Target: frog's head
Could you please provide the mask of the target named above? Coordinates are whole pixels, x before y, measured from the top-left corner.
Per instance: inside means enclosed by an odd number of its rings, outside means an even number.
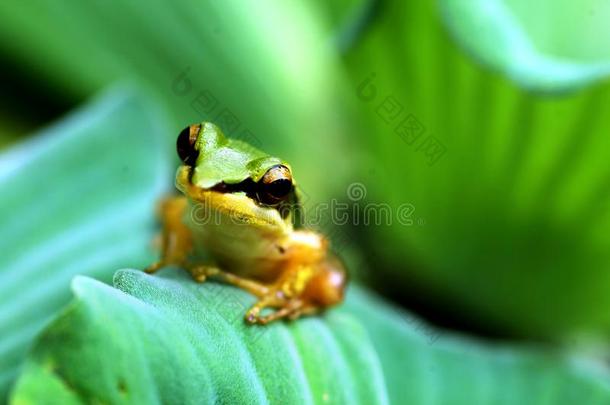
[[[235,201],[233,209],[239,213],[250,215],[254,211],[263,213],[267,210],[276,210],[283,220],[289,219],[297,207],[297,196],[290,166],[279,158],[271,156],[242,141],[226,138],[218,127],[208,122],[188,126],[180,133],[177,140],[177,152],[183,163],[182,169],[189,171],[188,186],[197,191],[210,191],[232,196],[230,201]],[[194,197],[185,184],[181,185],[179,179],[178,184],[180,189],[191,197]],[[251,204],[257,205],[256,210]]]

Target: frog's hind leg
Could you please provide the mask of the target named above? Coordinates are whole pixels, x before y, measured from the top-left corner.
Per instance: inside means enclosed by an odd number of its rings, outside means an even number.
[[[246,314],[246,321],[250,323],[266,324],[276,320],[287,318],[290,319],[296,319],[302,315],[314,312],[315,308],[310,305],[304,300],[301,297],[309,279],[312,277],[313,273],[310,267],[299,266],[286,271],[278,281],[270,288],[269,293],[261,298]],[[262,315],[262,311],[267,308],[275,308],[275,311],[267,315]]]
[[[260,298],[247,312],[244,319],[249,323],[255,324],[253,323],[265,324],[274,320],[282,318],[288,315],[291,310],[288,306],[286,306],[287,301],[276,294],[268,294]],[[261,316],[262,311],[267,308],[277,308],[282,307],[269,315]],[[292,306],[298,303],[293,301]]]
[[[298,318],[299,315],[294,314],[300,314],[304,307],[304,302],[298,299],[294,299],[289,301],[285,301],[273,312],[264,316],[260,316],[260,311],[258,311],[251,309],[246,316],[246,320],[251,323],[255,323],[265,325],[276,320],[287,318],[291,320]]]
[[[183,222],[183,217],[188,207],[188,202],[185,196],[174,196],[164,198],[160,203],[158,207],[158,214],[162,226],[161,235],[161,259],[149,266],[144,270],[148,273],[153,273],[166,266],[171,265],[176,265],[183,266],[188,256],[192,250],[192,240],[190,231]]]
[[[309,305],[304,305],[288,314],[288,319],[293,320],[295,320],[303,316],[311,315],[316,314],[320,312],[320,307]]]
[[[309,305],[301,299],[295,299],[279,301],[271,299],[267,301],[263,299],[253,306],[246,315],[246,321],[250,323],[255,323],[265,325],[276,320],[283,319],[295,320],[304,315],[309,315],[319,312],[319,308],[315,306]],[[261,311],[266,307],[273,307],[277,308],[275,311],[267,315],[261,316]]]

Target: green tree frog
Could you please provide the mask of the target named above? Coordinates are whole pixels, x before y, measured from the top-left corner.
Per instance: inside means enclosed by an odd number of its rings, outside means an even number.
[[[218,127],[211,123],[205,122],[186,127],[177,137],[177,151],[182,163],[176,174],[176,187],[183,195],[165,198],[158,207],[162,225],[161,240],[161,259],[147,268],[145,272],[152,273],[165,266],[176,265],[185,268],[197,282],[213,279],[239,287],[256,296],[258,300],[245,314],[245,320],[250,323],[266,324],[277,319],[295,319],[302,315],[314,313],[342,302],[347,278],[345,268],[337,258],[329,252],[327,239],[319,233],[301,228],[297,221],[300,211],[296,187],[290,166],[280,159],[266,154],[242,141],[226,138]]]

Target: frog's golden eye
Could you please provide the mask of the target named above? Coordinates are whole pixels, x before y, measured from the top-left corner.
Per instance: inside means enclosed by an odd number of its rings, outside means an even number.
[[[292,176],[290,171],[285,165],[276,165],[269,169],[260,180],[260,185],[261,191],[260,196],[263,201],[267,203],[277,203],[286,198],[292,190],[293,183],[292,182]]]
[[[196,161],[199,154],[199,151],[195,149],[195,145],[201,126],[200,124],[195,124],[185,128],[180,133],[177,139],[177,152],[179,156],[183,163],[190,166],[194,165]]]

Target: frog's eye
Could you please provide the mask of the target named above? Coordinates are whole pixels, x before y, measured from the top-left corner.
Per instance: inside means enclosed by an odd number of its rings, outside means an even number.
[[[180,158],[184,164],[192,166],[196,161],[199,154],[199,151],[195,149],[195,145],[197,138],[201,125],[197,124],[195,125],[191,125],[182,130],[179,135],[177,139],[177,152]]]
[[[267,203],[276,203],[286,198],[290,194],[293,185],[291,172],[285,165],[276,165],[269,169],[260,180],[261,194],[262,200]]]

